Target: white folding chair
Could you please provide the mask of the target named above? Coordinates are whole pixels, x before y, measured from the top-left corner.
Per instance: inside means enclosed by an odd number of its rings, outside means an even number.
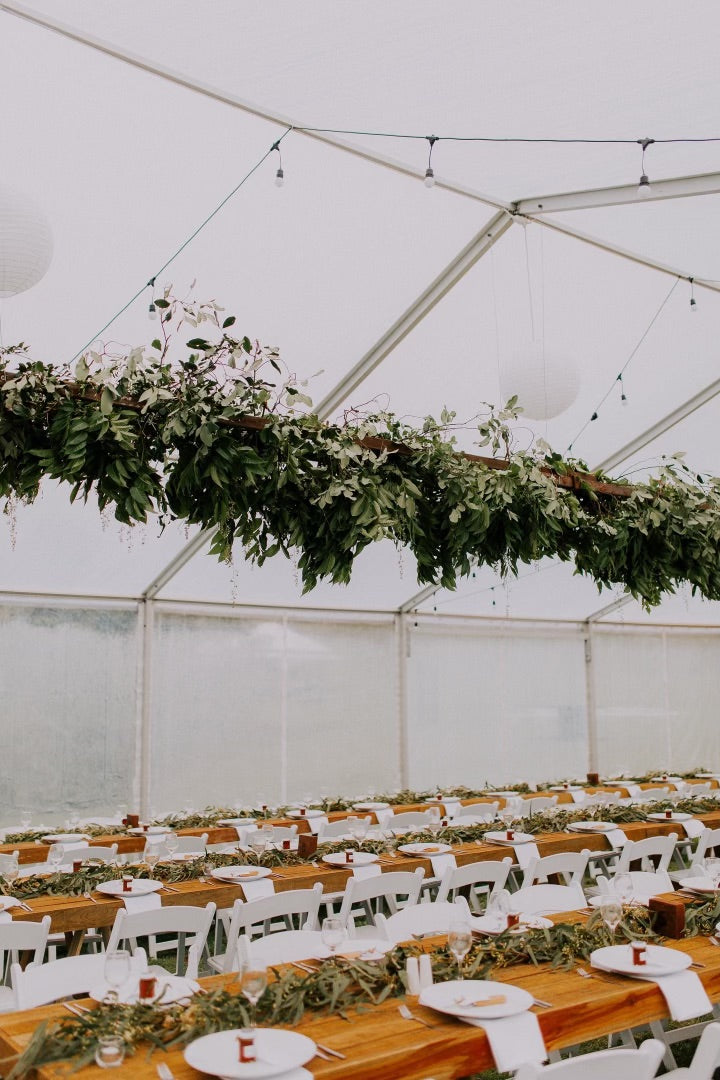
[[[551,796],[540,796],[522,800],[522,804],[518,808],[518,817],[526,817],[555,808],[558,802],[558,794]]]
[[[654,787],[644,789],[630,798],[632,803],[641,804],[658,801],[665,798],[670,792],[669,787]]]
[[[662,893],[668,893],[673,891],[673,884],[667,871],[660,870],[656,871],[623,871],[629,875],[632,882],[632,897],[642,902],[652,896]],[[609,879],[600,874],[597,879],[598,889],[598,895],[614,894],[613,878]]]
[[[431,819],[431,815],[430,811],[411,811],[393,815],[387,822],[387,829],[393,832],[416,831],[426,829]]]
[[[245,934],[240,937],[238,947],[242,955],[250,957],[253,962],[266,965],[290,963],[301,960],[311,959],[317,955],[318,948],[322,946],[322,936],[319,931],[301,930],[291,930],[278,932],[252,941]]]
[[[587,794],[584,803],[585,806],[600,805],[610,805],[617,804],[621,797],[619,791],[610,792],[604,791],[599,791],[592,794]]]
[[[515,1080],[650,1080],[655,1076],[664,1052],[664,1045],[656,1039],[646,1040],[638,1049],[613,1049],[580,1055],[547,1065],[528,1063],[521,1065],[515,1075]]]
[[[401,871],[384,873],[368,878],[349,878],[344,891],[338,916],[348,928],[348,933],[352,936],[359,936],[371,934],[379,913],[384,909],[392,915],[402,908],[417,905],[424,877],[424,870],[421,866],[414,871]],[[367,919],[368,927],[356,927],[356,920],[359,916]]]
[[[199,960],[204,950],[217,906],[211,902],[203,907],[185,906],[181,905],[156,908],[148,911],[132,913],[122,908],[117,912],[107,946],[108,952],[121,947],[121,942],[128,941],[135,950],[138,939],[146,938],[151,939],[159,935],[174,934],[172,946],[176,951],[176,974],[183,975],[186,966],[185,951],[186,946],[194,946]]]
[[[458,895],[465,895],[472,912],[480,914],[483,910],[483,900],[486,905],[490,898],[505,887],[513,862],[511,857],[507,856],[501,861],[480,861],[467,864],[461,867],[448,867],[442,875],[435,902],[454,901]]]
[[[11,969],[12,985],[15,993],[18,1010],[33,1008],[67,997],[79,994],[86,994],[95,986],[102,984],[104,980],[105,955],[101,953],[91,953],[53,960],[40,964],[32,962],[23,970],[19,963],[13,963]]]
[[[524,887],[512,894],[511,903],[514,910],[522,914],[533,915],[540,915],[560,913],[586,907],[587,901],[583,891],[579,884],[566,885],[544,884],[537,884]]]
[[[673,1069],[664,1074],[665,1080],[712,1080],[716,1070],[720,1065],[720,1023],[712,1022],[706,1025],[701,1035],[690,1065],[686,1067]],[[684,1032],[682,1028],[673,1033],[685,1038]]]
[[[714,829],[706,829],[698,836],[696,848],[691,852],[688,865],[680,869],[669,871],[670,877],[676,881],[691,875],[696,867],[701,868],[704,859],[711,856],[716,857],[720,854],[720,828]],[[682,850],[685,855],[691,842],[686,838],[680,838],[676,845],[676,854]]]
[[[335,822],[320,825],[318,833],[318,842],[321,843],[334,839],[350,835],[348,827],[348,823],[347,819],[342,819]],[[369,827],[371,823],[371,816],[367,814],[359,819]]]
[[[298,923],[298,929],[315,930],[318,924],[318,916],[323,887],[321,883],[316,883],[311,889],[291,890],[251,901],[236,900],[233,906],[228,930],[226,952],[210,957],[209,964],[215,971],[228,972],[238,969],[238,944],[241,937],[245,936],[252,939],[273,933],[273,924],[281,923],[284,930],[295,929],[294,922]]]
[[[563,880],[558,884],[577,885],[582,889],[584,877],[590,856],[590,849],[584,849],[580,852],[563,852],[530,860],[524,872],[521,888],[526,888],[537,883],[546,883],[548,878],[556,876]]]
[[[711,786],[710,781],[706,783],[694,783],[686,785],[686,789],[683,793],[685,798],[694,798],[707,797],[711,792]]]
[[[40,965],[44,957],[52,918],[48,915],[39,922],[20,922],[0,923],[0,972],[3,984],[10,978],[10,969],[12,964],[19,963],[21,952],[33,951],[32,962]],[[14,992],[7,985],[1,985],[0,990],[0,1013],[16,1008]]]
[[[622,848],[615,867],[615,873],[629,872],[631,869],[649,871],[668,871],[675,850],[678,834],[673,832],[666,836],[659,836],[649,837],[639,841],[627,841]]]
[[[178,846],[175,853],[184,855],[191,854],[204,855],[207,849],[208,833],[204,833],[199,836],[177,836]]]
[[[471,925],[471,915],[467,902],[463,897],[459,897],[453,902],[425,903],[406,908],[388,917],[380,914],[376,917],[376,925],[375,936],[387,939],[395,944],[410,940],[413,935],[438,933],[447,933],[452,922],[464,920]]]

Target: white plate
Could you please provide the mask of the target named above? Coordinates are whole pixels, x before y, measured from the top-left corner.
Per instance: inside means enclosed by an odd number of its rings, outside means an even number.
[[[238,1058],[237,1030],[224,1031],[205,1036],[189,1044],[184,1052],[186,1063],[200,1071],[225,1080],[257,1080],[286,1073],[305,1064],[315,1056],[316,1045],[311,1039],[297,1032],[274,1028],[258,1028],[255,1032],[255,1046],[257,1058],[255,1062],[239,1063]]]
[[[123,884],[122,880],[112,880],[98,884],[95,889],[100,893],[114,897],[126,897],[146,895],[158,891],[163,887],[161,881],[142,878],[133,879],[131,891],[127,892],[123,890]]]
[[[553,925],[552,920],[540,916],[520,915],[520,926],[508,930],[512,934],[520,934],[533,929],[550,929]],[[486,934],[498,935],[507,931],[507,927],[498,925],[497,920],[492,916],[485,915],[471,919],[472,928]]]
[[[331,865],[350,868],[354,866],[364,866],[378,861],[378,856],[374,853],[354,851],[352,862],[346,862],[345,853],[341,852],[324,855],[322,861]]]
[[[49,834],[42,837],[43,841],[48,844],[58,843],[63,844],[79,843],[91,839],[87,834],[73,833],[60,833],[58,834]]]
[[[164,855],[162,858],[162,862],[177,862],[184,863],[193,861],[205,857],[204,853],[200,852],[192,853],[177,853],[177,852],[170,855]]]
[[[693,815],[687,813],[673,812],[672,817],[668,818],[664,813],[659,812],[657,813],[651,813],[647,815],[648,820],[656,821],[681,822],[692,820]]]
[[[156,976],[156,993],[152,1003],[171,1004],[192,997],[199,987],[196,981],[168,974]],[[122,1004],[138,1004],[138,980],[136,976],[128,979],[118,992],[118,1001]],[[103,983],[91,990],[89,996],[96,1001],[103,1002],[111,989],[108,983]]]
[[[510,1016],[529,1010],[534,1001],[531,994],[521,988],[493,981],[469,980],[455,980],[435,984],[423,990],[419,998],[419,1003],[449,1015],[474,1019],[492,1019]],[[506,1000],[490,1006],[475,1006],[470,1003],[480,1000],[495,996],[503,996]]]
[[[492,798],[499,797],[507,799],[512,798],[520,798],[522,797],[521,793],[514,791],[492,791],[488,792],[483,792],[481,797],[485,797]]]
[[[614,823],[607,821],[581,821],[572,823],[567,826],[569,831],[586,832],[594,832],[603,833],[611,830],[617,827]]]
[[[259,880],[271,875],[272,871],[270,868],[245,865],[220,867],[213,870],[211,876],[217,880],[229,882]]]
[[[656,892],[638,893],[634,893],[630,896],[622,899],[614,894],[600,894],[590,897],[587,902],[587,906],[598,908],[602,906],[603,902],[610,900],[619,902],[625,906],[648,906],[649,898],[658,894]]]
[[[657,783],[673,783],[682,782],[680,777],[667,775],[669,776],[660,776],[652,777],[650,782]]]
[[[307,809],[304,814],[297,810],[293,810],[289,811],[287,816],[294,819],[300,819],[298,820],[316,818],[325,815],[325,811],[318,809]]]
[[[353,809],[357,811],[378,811],[388,809],[391,805],[386,802],[361,802],[353,804]]]
[[[488,832],[484,834],[484,839],[490,842],[512,846],[518,843],[524,843],[535,842],[538,838],[534,835],[515,831],[513,840],[506,839],[506,832]]]
[[[451,845],[445,844],[412,843],[399,846],[398,850],[406,854],[413,855],[417,855],[429,857],[449,852],[452,850]]]
[[[710,893],[711,894],[718,891],[710,879],[699,876],[689,876],[682,879],[678,879],[678,883],[685,889],[695,892],[702,895]]]
[[[384,955],[395,947],[393,943],[385,939],[358,938],[345,940],[338,948],[336,954],[347,959],[356,959],[364,961],[380,960]],[[327,959],[330,955],[330,950],[322,944],[316,949],[315,956],[319,959]]]
[[[699,773],[695,775],[695,779],[718,779],[720,776],[720,774],[703,773]]]
[[[162,836],[166,835],[172,831],[169,827],[157,826],[149,826],[147,830],[141,827],[134,827],[127,830],[128,834],[139,836]]]
[[[638,977],[667,975],[685,970],[691,965],[692,959],[689,955],[674,949],[648,944],[647,949],[647,963],[641,966],[633,964],[631,945],[618,945],[601,948],[592,953],[590,959],[591,965],[600,969]]]
[[[565,791],[570,792],[575,792],[583,790],[582,785],[571,784],[566,786],[564,785],[556,785],[549,788],[548,790],[556,792],[561,792]],[[537,793],[541,798],[542,792]]]
[[[220,826],[227,827],[250,826],[256,824],[256,819],[253,817],[238,817],[236,818],[220,819],[217,824]]]

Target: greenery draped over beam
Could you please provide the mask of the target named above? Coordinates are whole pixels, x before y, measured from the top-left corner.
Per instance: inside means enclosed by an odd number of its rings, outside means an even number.
[[[385,412],[364,417],[352,411],[342,424],[324,424],[311,412],[312,402],[280,363],[277,352],[236,334],[234,316],[224,318],[217,304],[180,302],[168,293],[154,301],[160,316],[159,335],[148,348],[134,348],[120,355],[89,351],[72,370],[30,359],[23,344],[0,350],[0,495],[10,500],[33,501],[45,476],[71,484],[71,499],[96,491],[100,508],[112,507],[118,520],[133,525],[157,513],[162,523],[176,519],[212,531],[214,553],[229,560],[236,540],[247,558],[259,563],[279,552],[297,559],[306,592],[323,579],[346,584],[356,556],[370,543],[386,538],[410,549],[417,561],[419,583],[454,588],[457,579],[485,563],[504,573],[516,573],[518,565],[550,556],[571,562],[600,586],[621,584],[650,607],[685,581],[709,599],[720,599],[720,479],[694,476],[675,458],[650,482],[627,487],[589,476],[582,462],[564,460],[540,440],[529,451],[514,448],[509,424],[519,414],[514,401],[478,422],[478,445],[490,446],[496,458],[477,458],[457,452],[452,413],[414,428]],[[182,344],[177,333],[190,325],[195,335]]]

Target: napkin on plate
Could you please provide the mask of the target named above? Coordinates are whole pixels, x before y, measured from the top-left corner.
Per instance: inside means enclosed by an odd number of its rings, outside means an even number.
[[[436,856],[432,856],[430,860],[432,865],[433,876],[438,878],[442,876],[445,871],[450,867],[454,869],[457,867],[456,858],[452,853],[445,853]]]
[[[461,1017],[465,1022],[485,1030],[498,1072],[515,1071],[519,1066],[528,1062],[544,1062],[548,1055],[538,1020],[534,1013],[524,1012],[508,1017],[491,1020],[484,1020]]]
[[[129,913],[138,913],[151,910],[156,910],[162,906],[160,896],[158,892],[154,892],[143,895],[134,896],[128,895],[119,895],[123,901],[126,909]]]
[[[540,854],[537,845],[532,841],[527,843],[514,845],[514,849],[516,860],[520,867],[524,869],[535,859],[540,859]]]
[[[678,973],[648,978],[659,986],[664,996],[673,1021],[687,1021],[711,1013],[713,1007],[698,975],[690,971],[683,971]]]
[[[354,866],[352,872],[354,877],[360,879],[368,878],[380,875],[382,873],[382,869],[379,864],[374,863],[362,866]]]
[[[329,824],[327,815],[321,815],[317,817],[307,819],[312,834],[318,834],[322,825],[323,828]]]
[[[682,823],[685,833],[688,838],[692,838],[699,837],[704,832],[706,827],[701,820],[695,818]]]
[[[266,897],[275,894],[274,883],[267,878],[262,878],[256,881],[241,881],[237,883],[241,885],[246,900],[248,901]]]

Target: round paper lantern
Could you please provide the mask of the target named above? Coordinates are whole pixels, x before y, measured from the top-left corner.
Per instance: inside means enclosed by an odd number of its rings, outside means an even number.
[[[547,353],[543,356],[542,348],[535,344],[523,349],[518,349],[500,365],[500,384],[504,402],[515,395],[526,417],[537,420],[551,419],[566,411],[575,400],[579,390],[579,375],[574,361],[570,358]]]
[[[52,233],[49,222],[40,208],[25,194],[0,185],[0,298],[6,298],[22,292],[34,286],[45,275],[52,259],[53,247]]]

